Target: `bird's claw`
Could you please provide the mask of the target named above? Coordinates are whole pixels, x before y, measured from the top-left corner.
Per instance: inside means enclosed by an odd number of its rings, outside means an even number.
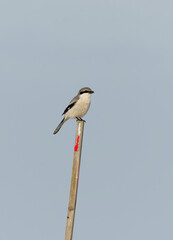
[[[75,118],[78,119],[75,121],[79,121],[78,120],[81,121],[86,122],[86,121],[79,117]]]

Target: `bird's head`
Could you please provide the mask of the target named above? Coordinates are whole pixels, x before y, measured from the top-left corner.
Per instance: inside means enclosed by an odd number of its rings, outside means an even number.
[[[83,87],[85,88],[80,89],[78,94],[81,95],[85,93],[92,94],[95,92],[93,91],[89,88],[87,87]]]

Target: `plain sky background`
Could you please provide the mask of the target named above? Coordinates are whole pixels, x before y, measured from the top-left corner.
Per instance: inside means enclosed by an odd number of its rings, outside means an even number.
[[[57,135],[52,134],[57,125],[62,119],[62,112],[81,87],[90,87],[96,92],[92,96],[92,103],[89,111],[85,118],[85,124],[76,214],[73,238],[82,240],[95,239],[103,240],[108,239],[122,240],[173,239],[173,145],[173,40],[173,0],[167,0],[107,0],[103,1],[43,0],[17,1],[0,0],[0,107],[1,111],[0,140],[1,147],[0,156],[0,240],[60,240],[64,238],[70,185],[76,124],[76,120],[69,120]]]

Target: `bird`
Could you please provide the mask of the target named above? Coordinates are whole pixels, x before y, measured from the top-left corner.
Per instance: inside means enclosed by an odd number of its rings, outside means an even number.
[[[64,115],[64,117],[60,123],[54,131],[53,134],[59,133],[58,132],[64,123],[71,118],[74,119],[80,120],[86,122],[82,118],[88,111],[91,102],[90,97],[94,92],[94,91],[90,89],[92,88],[87,87],[81,88],[76,96],[71,100],[69,104],[64,111],[62,115]]]

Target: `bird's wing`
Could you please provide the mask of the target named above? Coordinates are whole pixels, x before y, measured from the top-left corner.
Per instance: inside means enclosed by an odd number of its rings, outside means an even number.
[[[63,115],[74,106],[79,98],[77,95],[76,97],[75,97],[71,100],[69,105],[67,106],[62,115]]]

